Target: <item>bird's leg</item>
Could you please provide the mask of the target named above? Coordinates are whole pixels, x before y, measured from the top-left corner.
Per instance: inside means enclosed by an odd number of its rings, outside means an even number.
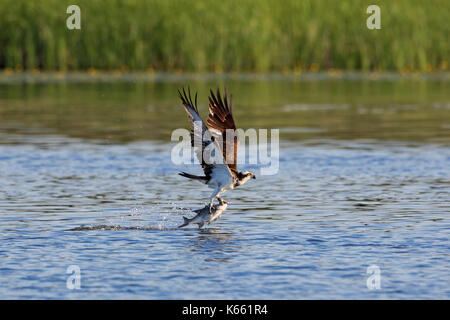
[[[214,200],[219,194],[221,188],[219,187],[221,186],[217,186],[212,194],[211,193],[210,200],[209,211],[211,214],[213,205]]]

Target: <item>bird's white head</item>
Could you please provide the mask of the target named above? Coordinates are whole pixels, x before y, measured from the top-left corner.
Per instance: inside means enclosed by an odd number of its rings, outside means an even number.
[[[243,171],[238,173],[237,178],[238,178],[237,185],[242,185],[246,182],[251,179],[256,179],[256,177],[252,172],[248,171]]]

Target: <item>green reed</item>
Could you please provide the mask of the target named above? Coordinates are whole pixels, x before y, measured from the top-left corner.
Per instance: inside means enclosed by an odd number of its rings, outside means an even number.
[[[0,0],[0,68],[19,70],[85,70],[89,69],[208,72],[264,72],[277,71],[294,72],[336,69],[351,70],[435,71],[447,68],[450,38],[450,2],[446,0],[395,0],[386,1],[342,0],[338,1],[318,0],[152,0],[145,1],[132,0]],[[372,3],[381,6],[381,30],[369,30],[366,26],[366,7]],[[75,3],[81,7],[81,30],[67,30],[66,25],[66,7]]]

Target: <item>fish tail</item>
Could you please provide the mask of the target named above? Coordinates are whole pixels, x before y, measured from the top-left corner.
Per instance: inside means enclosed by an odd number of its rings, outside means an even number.
[[[186,226],[190,223],[190,219],[187,218],[183,216],[183,224],[178,227],[179,228]]]

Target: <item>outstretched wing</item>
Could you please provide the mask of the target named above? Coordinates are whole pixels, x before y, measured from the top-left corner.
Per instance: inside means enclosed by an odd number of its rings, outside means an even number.
[[[197,100],[197,94],[195,94],[194,101],[192,100],[189,87],[187,93],[183,87],[182,92],[178,89],[179,96],[188,115],[191,125],[191,144],[198,159],[208,180],[214,175],[218,173],[232,175],[221,157],[215,157],[215,152],[221,152],[213,136],[204,123],[198,113]],[[214,161],[218,158],[223,161]],[[208,150],[205,151],[206,147]]]
[[[209,104],[209,115],[207,122],[208,129],[216,135],[220,137],[219,142],[225,161],[233,175],[236,176],[238,172],[237,169],[237,153],[239,141],[236,132],[236,127],[232,113],[232,98],[230,94],[230,100],[228,103],[226,88],[224,92],[224,98],[222,99],[219,88],[218,87],[216,96],[211,89],[210,91]]]

